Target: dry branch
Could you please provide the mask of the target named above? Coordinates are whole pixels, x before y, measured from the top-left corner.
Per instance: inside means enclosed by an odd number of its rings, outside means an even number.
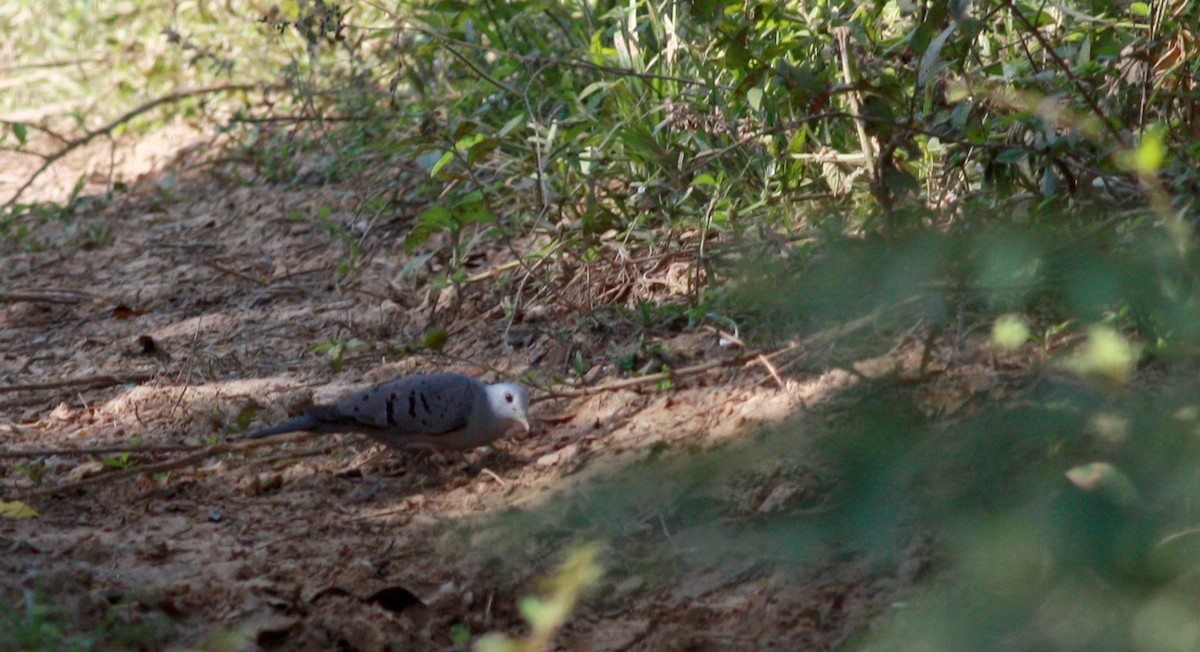
[[[67,291],[48,291],[46,292],[0,292],[0,302],[13,303],[19,302],[42,303],[73,304],[89,300],[90,296],[85,294]]]
[[[103,374],[70,379],[65,379],[43,383],[37,383],[6,385],[0,385],[0,394],[5,393],[24,391],[35,391],[68,387],[91,386],[108,386],[139,382],[152,378],[154,374],[136,374],[121,376]]]
[[[231,443],[222,443],[204,447],[193,454],[176,459],[142,466],[138,466],[96,476],[75,482],[30,492],[20,497],[24,500],[31,500],[81,488],[111,483],[149,473],[156,473],[178,469],[199,463],[214,456],[234,452],[238,452],[279,443],[280,438],[268,440],[248,440]],[[282,440],[289,442],[301,441],[318,437],[328,437],[327,433],[301,433]]]
[[[73,151],[87,144],[99,136],[109,136],[118,127],[142,114],[150,111],[162,105],[181,101],[195,96],[234,91],[244,91],[265,88],[257,84],[226,84],[201,88],[178,91],[151,100],[129,111],[107,124],[97,129],[88,131],[82,136],[72,141],[50,156],[46,160],[5,203],[2,208],[6,209],[12,207],[37,178],[58,161]]]
[[[646,384],[681,378],[706,372],[716,368],[757,364],[763,366],[776,382],[783,386],[782,377],[771,361],[804,346],[820,346],[845,336],[874,322],[887,313],[913,304],[920,299],[920,295],[914,295],[844,324],[818,332],[799,342],[794,342],[769,353],[754,350],[746,351],[735,357],[706,363],[680,369],[615,381],[594,387],[558,391],[534,398],[531,403],[558,398],[574,398]]]
[[[706,363],[689,367],[616,381],[593,387],[557,391],[531,399],[533,403],[556,398],[574,398],[646,384],[681,378],[706,372],[718,368],[728,366],[739,366],[757,357],[760,353],[754,352],[733,358]]]
[[[58,456],[83,456],[116,453],[150,453],[191,452],[205,447],[202,445],[119,445],[92,447],[52,448],[0,451],[0,459]]]
[[[213,261],[205,260],[198,261],[204,265],[221,273],[245,280],[263,287],[270,285],[267,282],[240,271],[223,266]]]

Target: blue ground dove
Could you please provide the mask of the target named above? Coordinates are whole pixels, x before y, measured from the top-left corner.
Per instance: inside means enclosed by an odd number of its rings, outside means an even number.
[[[468,376],[452,373],[413,375],[386,382],[346,397],[333,405],[314,405],[302,416],[279,425],[259,430],[249,435],[251,440],[288,432],[303,431],[335,433],[347,432],[362,433],[387,446],[399,449],[424,446],[463,450],[479,447],[500,437],[517,425],[529,429],[527,415],[529,396],[524,387],[509,383],[485,384]]]

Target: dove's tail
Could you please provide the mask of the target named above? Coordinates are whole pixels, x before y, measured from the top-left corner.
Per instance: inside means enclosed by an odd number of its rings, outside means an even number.
[[[257,439],[290,432],[311,431],[322,431],[322,423],[312,416],[305,415],[278,425],[258,430],[248,435],[246,439]]]

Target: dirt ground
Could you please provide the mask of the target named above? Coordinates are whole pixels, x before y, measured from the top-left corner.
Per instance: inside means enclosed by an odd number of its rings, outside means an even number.
[[[0,264],[0,444],[9,452],[40,451],[2,460],[3,500],[26,500],[41,516],[0,522],[0,585],[7,600],[36,599],[69,610],[81,632],[112,619],[130,633],[130,649],[469,649],[470,635],[526,631],[517,607],[576,540],[601,542],[606,573],[556,639],[560,650],[782,650],[834,648],[859,634],[929,570],[935,553],[916,532],[900,544],[901,558],[886,567],[830,548],[808,552],[803,564],[781,564],[752,540],[757,516],[781,514],[800,527],[833,480],[794,441],[742,465],[726,462],[761,434],[817,422],[857,376],[845,371],[803,372],[780,359],[741,361],[742,349],[710,328],[635,328],[628,317],[586,307],[619,283],[626,286],[615,303],[659,302],[684,292],[690,268],[686,256],[625,259],[614,242],[610,257],[591,263],[567,260],[534,280],[499,243],[467,261],[471,275],[506,270],[456,289],[427,290],[437,259],[412,271],[402,245],[412,216],[368,220],[353,187],[243,184],[221,176],[167,176],[170,146],[117,157],[115,177],[132,183],[132,190],[36,229],[47,247],[7,247]],[[527,382],[535,399],[533,432],[474,452],[436,456],[397,454],[356,436],[284,437],[256,447],[204,450],[354,388],[400,375],[439,369]],[[107,147],[82,153],[38,183],[28,198],[64,193],[84,171],[87,194],[103,190],[110,162]],[[627,378],[619,360],[652,372],[715,363],[708,371],[591,395],[556,397],[570,383],[593,388]],[[714,496],[717,506],[693,509],[671,492],[684,476]],[[190,457],[186,462],[150,475],[129,475],[51,494],[55,488]],[[9,160],[0,195],[6,198],[32,168],[29,159]],[[698,477],[661,471],[698,457],[717,470]],[[705,539],[709,520],[721,520],[732,544],[715,551]],[[886,366],[912,365],[920,349],[904,338]],[[441,352],[416,346],[439,328],[449,335]],[[333,372],[326,341],[345,345],[341,371]],[[162,137],[182,149],[200,137],[180,131]],[[353,241],[362,246],[349,274],[339,274]],[[536,280],[548,280],[577,305],[568,306]],[[113,446],[111,453],[81,457],[73,451]]]

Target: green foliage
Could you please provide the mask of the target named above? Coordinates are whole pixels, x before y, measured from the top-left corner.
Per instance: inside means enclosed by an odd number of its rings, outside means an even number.
[[[721,491],[813,437],[804,424],[745,446],[672,461],[658,459],[536,512],[503,515],[505,536],[560,543],[580,536],[617,541],[613,574],[664,577],[689,565],[750,558],[808,569],[835,547],[885,566],[899,557],[897,538],[919,526],[937,533],[949,557],[941,582],[864,637],[866,648],[988,649],[992,648],[1183,649],[1195,646],[1194,594],[1184,580],[1198,570],[1192,511],[1198,421],[1193,384],[1139,393],[1135,374],[1150,364],[1184,370],[1200,348],[1200,266],[1188,211],[1200,186],[1193,122],[1193,6],[1161,11],[1148,3],[906,2],[846,3],[678,2],[405,2],[393,13],[375,3],[356,4],[353,13],[320,0],[272,7],[260,22],[199,4],[180,4],[163,38],[148,37],[161,9],[154,3],[50,3],[67,30],[41,30],[20,47],[54,54],[73,42],[118,59],[104,81],[129,103],[181,81],[257,78],[278,88],[248,97],[221,129],[259,181],[299,185],[355,180],[367,222],[402,234],[408,271],[441,262],[434,284],[462,283],[472,255],[517,241],[533,243],[528,262],[600,264],[612,246],[630,259],[649,252],[686,252],[700,282],[678,299],[649,292],[595,311],[647,330],[732,321],[760,333],[800,337],[870,316],[875,334],[989,328],[996,355],[1080,337],[1004,401],[947,423],[930,416],[917,393],[877,380],[847,394],[856,407],[812,453],[831,467],[836,487],[819,486],[820,513],[741,514]],[[107,246],[113,235],[75,221],[81,184],[64,206],[19,204],[0,216],[0,237],[9,247]],[[540,649],[566,620],[583,580],[520,606],[533,631],[527,641],[491,638],[497,649]],[[328,205],[293,218],[316,221],[345,251],[338,275],[355,273],[365,236]],[[75,95],[80,81],[62,74],[46,90],[14,85],[0,111]],[[615,361],[628,374],[669,370],[662,351],[644,343]],[[313,348],[338,373],[356,340],[332,339]],[[843,338],[827,364],[846,364],[874,344]],[[8,123],[3,146],[25,147],[35,122]],[[0,10],[17,23],[44,19],[19,3]],[[443,347],[446,333],[434,330],[409,349]],[[571,371],[583,377],[592,363],[578,354]],[[449,632],[456,645],[471,636],[466,627]],[[44,466],[18,468],[40,482]],[[49,238],[41,228],[74,223]],[[1055,382],[1061,372],[1083,382]]]
[[[29,204],[15,204],[6,211],[0,212],[0,248],[29,251],[43,251],[55,246],[74,245],[89,249],[96,249],[111,246],[115,241],[115,235],[101,224],[87,221],[84,216],[105,203],[105,198],[79,195],[83,185],[81,178],[64,204],[45,202]]]
[[[556,574],[545,583],[546,597],[525,596],[518,602],[518,609],[530,628],[529,634],[523,640],[496,634],[490,634],[481,638],[474,648],[479,652],[540,652],[551,649],[555,633],[567,622],[583,593],[600,579],[602,571],[597,559],[599,548],[594,545],[579,545],[571,548]]]
[[[247,432],[251,424],[261,407],[257,401],[251,400],[241,407],[236,416],[232,424],[230,424],[230,429],[235,432],[242,433]]]
[[[11,604],[0,613],[0,637],[10,649],[34,651],[86,652],[112,650],[145,649],[159,646],[166,640],[171,628],[170,622],[160,613],[151,611],[145,612],[136,601],[122,601],[110,606],[97,622],[88,624],[76,613],[39,592],[24,591],[22,602]]]
[[[10,467],[12,470],[25,475],[36,485],[40,485],[43,481],[50,469],[41,460],[20,465],[14,465]]]
[[[329,363],[331,372],[338,373],[342,370],[345,354],[347,350],[361,347],[365,344],[356,338],[343,342],[335,338],[331,338],[330,340],[320,343],[313,347],[312,352],[319,355],[324,353],[329,359]]]
[[[309,216],[300,211],[294,211],[288,214],[288,220],[296,222],[312,221],[322,225],[330,239],[343,244],[346,250],[345,256],[340,260],[336,269],[338,276],[345,276],[355,269],[360,252],[360,243],[358,238],[354,236],[345,224],[337,220],[334,216],[333,208],[327,204],[322,204]]]
[[[17,140],[19,145],[23,147],[27,141],[27,125],[22,122],[14,122],[10,124],[11,132]]]
[[[449,334],[445,329],[439,328],[434,328],[425,333],[422,339],[421,345],[424,349],[432,351],[441,351],[445,346],[449,338]]]
[[[992,337],[992,343],[995,348],[1002,351],[1013,351],[1019,349],[1029,338],[1029,329],[1023,318],[1018,315],[1006,314],[997,319],[993,326]]]
[[[127,469],[137,464],[137,461],[133,458],[131,453],[127,451],[115,455],[104,457],[101,460],[104,465],[111,468],[122,469]]]
[[[455,624],[450,629],[450,635],[449,637],[452,644],[459,646],[465,646],[470,642],[471,636],[470,628],[462,624]]]
[[[143,1],[111,8],[82,2],[56,3],[54,12],[68,30],[39,33],[25,45],[31,53],[100,46],[100,34],[125,45],[104,86],[145,91],[147,81],[255,80],[283,86],[265,102],[249,96],[222,128],[263,179],[291,183],[359,179],[373,220],[402,218],[409,252],[444,257],[452,275],[480,242],[555,226],[564,251],[585,256],[600,235],[616,234],[624,246],[651,247],[759,234],[828,228],[856,233],[937,226],[975,217],[978,207],[997,207],[991,219],[1021,224],[1038,204],[1085,217],[1089,203],[1138,201],[1149,195],[1160,216],[1170,212],[1169,194],[1193,192],[1198,185],[1188,133],[1182,49],[1157,59],[1158,43],[1185,43],[1190,11],[1156,17],[1156,43],[1145,38],[1145,16],[1112,0],[1051,10],[996,0],[969,6],[883,2],[868,6],[687,3],[452,3],[419,0],[390,11],[373,3],[348,8],[322,1],[273,7],[250,16],[188,4],[167,9]],[[330,231],[351,248],[339,272],[353,271],[360,237]],[[13,122],[7,131],[20,146],[27,139],[26,122]],[[20,106],[48,102],[54,95],[36,87]],[[32,19],[25,7],[4,12],[18,23]],[[1155,87],[1155,102],[1144,101],[1147,82]],[[151,25],[176,26],[152,37]],[[109,28],[87,31],[80,20]]]
[[[244,14],[229,7],[209,7],[202,3],[176,3],[169,5],[146,0],[107,4],[90,0],[64,0],[51,3],[6,3],[0,10],[0,24],[10,27],[5,32],[22,36],[9,42],[17,55],[9,60],[19,63],[6,70],[6,77],[11,83],[0,96],[0,114],[34,110],[39,117],[44,107],[59,127],[58,115],[77,125],[111,120],[134,105],[184,86],[200,85],[229,76],[236,60],[246,61],[254,43],[245,38],[255,33],[255,24],[246,21]],[[42,123],[40,117],[8,125],[21,146],[25,144],[28,125]],[[164,114],[146,115],[134,122],[138,128],[162,123]],[[182,115],[197,111],[197,103],[191,102],[177,107]],[[163,28],[172,24],[187,33]],[[88,101],[103,96],[104,102]]]

